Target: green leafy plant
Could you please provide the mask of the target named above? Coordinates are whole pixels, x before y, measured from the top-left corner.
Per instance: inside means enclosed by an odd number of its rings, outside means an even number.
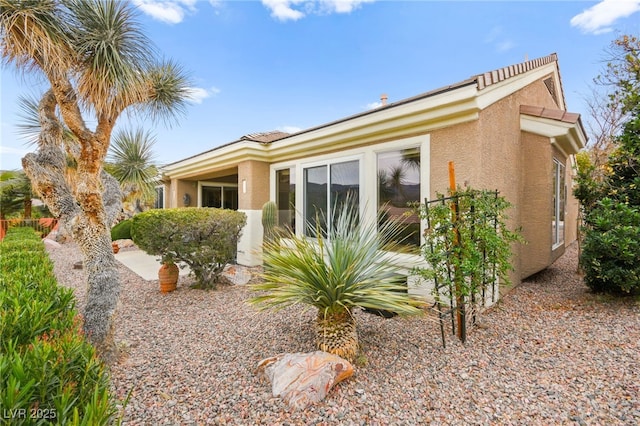
[[[111,237],[112,241],[123,239],[131,239],[131,233],[132,219],[127,219],[120,222],[114,226],[111,230]]]
[[[496,192],[460,188],[454,193],[446,197],[440,193],[435,201],[420,206],[420,218],[426,221],[427,227],[424,234],[425,242],[421,248],[422,254],[429,267],[415,267],[414,273],[433,283],[432,293],[439,309],[443,304],[458,311],[458,336],[464,341],[466,337],[466,314],[472,311],[475,315],[490,297],[495,303],[499,284],[508,285],[512,242],[523,242],[519,234],[508,229],[506,210],[510,207],[510,203]]]
[[[355,360],[358,352],[358,337],[353,309],[357,307],[384,310],[401,314],[421,314],[421,302],[408,294],[406,286],[398,283],[398,243],[391,243],[401,230],[398,222],[387,222],[379,228],[377,221],[367,221],[359,218],[358,207],[348,200],[340,209],[336,203],[336,216],[326,238],[320,230],[316,230],[314,239],[294,234],[291,230],[286,231],[281,244],[271,242],[265,243],[263,282],[252,286],[253,290],[262,293],[250,299],[249,303],[260,309],[279,309],[294,305],[305,305],[317,309],[317,347],[321,350],[332,353],[350,360]],[[316,225],[324,221],[316,220]]]
[[[584,217],[584,239],[580,257],[580,265],[585,274],[585,282],[592,291],[616,294],[640,294],[640,137],[640,106],[631,114],[631,118],[624,126],[623,132],[616,140],[617,146],[606,162],[604,176],[599,180],[594,177],[594,167],[589,163],[579,166],[578,185],[574,192],[582,204]]]
[[[595,207],[586,218],[588,228],[584,240],[580,264],[585,274],[585,282],[589,288],[596,292],[601,292],[623,294],[640,294],[640,209],[625,203],[617,202],[609,198],[605,198],[597,203]]]
[[[86,341],[81,331],[72,290],[58,286],[53,271],[53,266],[37,233],[32,228],[10,228],[6,237],[0,245],[0,328],[0,406],[3,410],[3,418],[14,424],[44,424],[51,423],[69,425],[90,424],[105,425],[110,423],[116,412],[109,389],[108,375],[93,346]]]
[[[190,269],[200,287],[215,287],[218,282],[224,266],[235,258],[238,240],[247,219],[244,213],[226,209],[208,208],[175,208],[173,209],[155,209],[140,213],[132,218],[131,234],[134,243],[147,253],[160,256],[163,263],[173,263],[184,262]]]

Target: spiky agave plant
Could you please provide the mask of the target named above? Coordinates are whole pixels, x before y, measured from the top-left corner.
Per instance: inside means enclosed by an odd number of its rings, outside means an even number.
[[[252,289],[263,293],[250,299],[249,303],[261,309],[280,308],[301,304],[317,308],[317,345],[319,349],[354,361],[358,350],[358,338],[353,309],[358,307],[388,311],[403,315],[421,313],[421,302],[407,293],[405,287],[397,282],[398,270],[397,262],[400,245],[394,242],[401,230],[401,222],[388,221],[379,226],[377,222],[360,219],[357,206],[352,202],[346,202],[337,210],[331,227],[324,238],[322,232],[316,232],[315,239],[288,233],[284,244],[266,243],[263,258],[265,266],[263,282],[253,285]]]

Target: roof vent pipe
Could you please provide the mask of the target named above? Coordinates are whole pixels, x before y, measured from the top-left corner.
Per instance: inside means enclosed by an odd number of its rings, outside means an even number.
[[[380,96],[381,106],[383,106],[387,105],[387,102],[388,98],[387,94],[383,94]]]

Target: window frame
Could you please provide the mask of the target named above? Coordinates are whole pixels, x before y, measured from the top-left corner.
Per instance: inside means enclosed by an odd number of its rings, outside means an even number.
[[[553,209],[551,226],[552,240],[552,251],[564,245],[565,241],[564,235],[565,231],[564,227],[566,216],[567,193],[566,176],[566,164],[559,159],[555,157],[553,159],[553,187],[552,191]],[[561,222],[564,225],[561,227],[557,225]],[[559,218],[561,214],[563,218]]]
[[[154,189],[156,194],[156,198],[154,201],[154,209],[164,209],[166,205],[166,187],[163,183],[162,185],[156,185]],[[158,193],[161,188],[162,192],[162,196],[161,201],[160,199],[162,205],[160,207],[156,206],[158,205]]]
[[[347,149],[340,151],[273,163],[270,166],[270,200],[276,200],[276,171],[289,168],[295,168],[295,184],[296,188],[295,201],[295,215],[296,235],[303,235],[304,219],[303,212],[300,206],[304,205],[304,185],[304,176],[303,167],[326,164],[328,162],[338,162],[347,161],[351,158],[358,157],[362,158],[360,165],[360,187],[359,196],[360,216],[370,220],[375,220],[377,213],[378,192],[377,183],[377,153],[414,148],[419,148],[421,165],[420,176],[420,202],[430,198],[430,134],[395,138],[389,141],[373,143],[360,147]],[[424,260],[421,255],[407,254],[398,255],[400,266],[409,270],[419,264],[425,264]],[[423,236],[425,223],[421,220],[421,244],[424,243]]]
[[[202,188],[206,186],[207,187],[216,187],[220,188],[221,196],[221,207],[218,208],[224,208],[224,192],[225,194],[224,188],[235,188],[238,192],[238,196],[239,198],[238,184],[231,183],[227,183],[211,181],[198,181],[197,196],[197,207],[203,207],[202,204],[203,199],[202,194]]]

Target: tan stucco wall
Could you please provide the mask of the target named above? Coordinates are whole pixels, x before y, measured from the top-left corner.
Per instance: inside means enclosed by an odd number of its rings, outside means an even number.
[[[510,229],[522,228],[523,236],[530,244],[513,244],[513,271],[510,275],[511,281],[515,283],[550,264],[552,254],[551,250],[552,166],[551,143],[550,139],[526,134],[520,131],[520,105],[534,105],[559,109],[542,81],[537,81],[518,92],[504,98],[481,111],[478,121],[431,132],[431,198],[437,192],[444,193],[448,187],[448,161],[454,161],[457,184],[463,186],[467,184],[476,189],[498,190],[513,206],[508,212]],[[575,220],[568,214],[567,218],[568,228],[574,227]],[[572,235],[566,235],[567,242]]]
[[[269,169],[270,164],[266,162],[251,160],[238,163],[238,168],[239,210],[260,210],[264,204],[269,200],[269,186],[270,182]],[[246,181],[246,191],[244,193],[245,185],[242,181]]]
[[[167,189],[168,193],[166,197],[167,203],[167,208],[184,207],[183,196],[187,193],[190,197],[190,203],[189,207],[195,207],[197,204],[197,182],[174,179],[172,179],[170,184]]]
[[[553,157],[548,138],[523,132],[521,136],[522,150],[522,167],[521,171],[522,191],[520,206],[520,221],[522,228],[522,235],[527,243],[519,248],[520,256],[521,276],[526,277],[546,268],[551,260],[551,248],[552,244],[551,221],[553,210],[552,188],[553,184]]]

